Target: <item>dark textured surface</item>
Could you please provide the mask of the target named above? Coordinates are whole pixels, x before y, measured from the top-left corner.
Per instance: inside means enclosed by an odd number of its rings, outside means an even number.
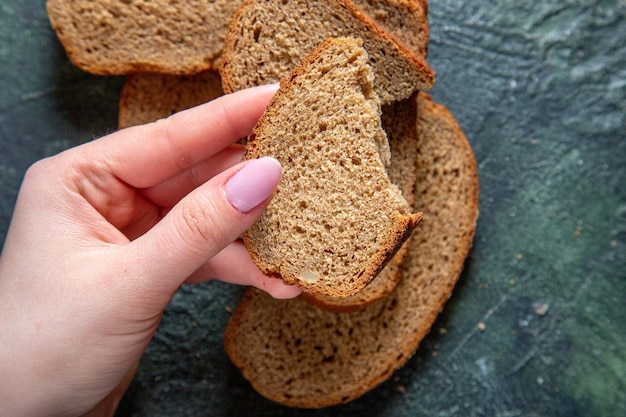
[[[353,403],[324,410],[292,410],[268,402],[256,394],[230,364],[220,343],[230,308],[235,306],[241,290],[219,283],[183,288],[175,297],[118,414],[122,416],[359,416],[626,416],[626,46],[626,1],[552,0],[546,2],[434,0],[430,4],[431,40],[429,61],[438,74],[433,97],[453,110],[475,150],[481,177],[481,214],[472,256],[450,302],[415,356],[387,383]],[[37,159],[115,129],[118,97],[123,79],[95,77],[71,66],[48,24],[43,0],[2,0],[0,7],[0,238],[4,239],[23,171]]]

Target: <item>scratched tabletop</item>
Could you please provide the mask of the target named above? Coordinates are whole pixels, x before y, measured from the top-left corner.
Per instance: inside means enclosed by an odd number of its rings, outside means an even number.
[[[547,416],[626,416],[626,2],[622,0],[554,0],[527,2],[508,0],[432,0],[429,9],[431,33],[429,61],[438,74],[433,99],[447,106],[457,118],[475,151],[481,182],[480,216],[473,250],[451,299],[414,356],[388,381],[352,403],[321,410],[294,410],[272,403],[254,392],[227,358],[221,341],[225,327],[243,289],[216,282],[181,289],[172,301],[119,410],[118,416]],[[116,130],[119,94],[124,78],[90,75],[72,66],[50,27],[43,0],[1,0],[0,13],[0,240],[4,241],[22,176],[33,161]]]

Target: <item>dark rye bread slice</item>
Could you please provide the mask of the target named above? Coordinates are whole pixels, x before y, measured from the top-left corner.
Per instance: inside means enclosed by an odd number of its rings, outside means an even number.
[[[386,169],[390,159],[388,142],[380,120],[380,103],[372,88],[373,76],[360,41],[353,38],[332,38],[324,41],[285,79],[249,137],[245,159],[252,159],[268,156],[278,159],[283,167],[282,179],[272,200],[263,214],[242,237],[253,260],[265,274],[302,287],[304,291],[340,297],[350,296],[362,290],[383,268],[421,220],[421,213],[414,214],[398,187],[389,180]]]
[[[415,162],[417,154],[417,131],[416,127],[417,115],[417,92],[412,97],[383,107],[381,121],[388,138],[391,155],[391,163],[388,171],[389,179],[400,188],[404,197],[410,205],[414,205],[414,193],[416,174]],[[386,296],[396,287],[401,277],[400,266],[404,259],[408,250],[409,238],[383,270],[360,292],[350,297],[333,297],[320,294],[302,293],[302,299],[332,311],[342,312],[355,311],[362,309]]]
[[[223,94],[219,72],[212,70],[208,70],[194,75],[182,76],[159,74],[140,73],[128,75],[123,86],[119,105],[118,126],[121,129],[131,126],[152,122],[169,116],[175,113],[215,99]]]
[[[424,229],[413,237],[403,269],[404,277],[391,295],[359,312],[349,313],[334,313],[322,310],[300,299],[276,300],[257,290],[248,290],[235,310],[225,332],[225,347],[230,358],[259,393],[271,400],[292,407],[320,408],[350,401],[376,387],[407,361],[414,352],[448,299],[460,274],[472,243],[478,212],[478,179],[476,165],[472,150],[452,114],[444,107],[431,101],[429,97],[419,94],[419,153],[417,159],[416,206],[427,208]]]
[[[427,56],[429,37],[428,12],[428,4],[426,0],[353,0],[354,3],[384,28],[405,44],[415,52],[425,57]]]
[[[419,89],[430,89],[434,83],[434,74],[423,56],[417,54],[403,44],[349,0],[305,0],[293,1],[271,0],[247,0],[236,13],[229,27],[224,46],[221,73],[225,92],[231,92],[258,85],[276,82],[288,75],[311,50],[328,37],[360,37],[369,55],[369,60],[376,77],[375,90],[383,105],[406,98]]]
[[[161,74],[135,74],[127,76],[122,92],[119,113],[119,129],[155,121],[180,111],[211,100],[221,94],[221,82],[217,71],[207,71],[193,76],[176,76]],[[414,198],[414,186],[416,171],[413,163],[417,150],[415,143],[416,139],[416,104],[415,95],[408,99],[382,107],[382,125],[387,134],[391,153],[391,164],[389,170],[389,179],[400,188],[407,202],[412,205]],[[361,309],[390,293],[400,280],[400,265],[408,249],[406,242],[383,270],[366,288],[354,296],[345,298],[325,296],[318,294],[302,294],[308,301],[335,311],[352,311]]]
[[[174,2],[167,0],[138,1],[122,0],[48,0],[47,9],[50,21],[70,59],[75,65],[86,71],[97,74],[125,74],[135,72],[153,72],[175,74],[191,74],[217,67],[228,25],[243,0],[215,0]]]

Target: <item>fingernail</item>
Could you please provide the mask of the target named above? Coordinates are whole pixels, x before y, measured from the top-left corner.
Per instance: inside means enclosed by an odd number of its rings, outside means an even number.
[[[245,213],[255,208],[273,194],[280,180],[282,169],[280,164],[276,159],[269,157],[264,157],[250,162],[229,179],[223,187],[224,193],[228,201],[239,211]]]

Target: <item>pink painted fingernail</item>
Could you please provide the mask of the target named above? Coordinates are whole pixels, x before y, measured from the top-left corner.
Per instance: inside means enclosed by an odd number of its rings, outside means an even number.
[[[224,186],[224,192],[227,199],[237,210],[244,213],[248,212],[256,207],[273,194],[280,180],[282,169],[280,164],[276,159],[269,157],[264,157],[250,162],[229,179]]]

